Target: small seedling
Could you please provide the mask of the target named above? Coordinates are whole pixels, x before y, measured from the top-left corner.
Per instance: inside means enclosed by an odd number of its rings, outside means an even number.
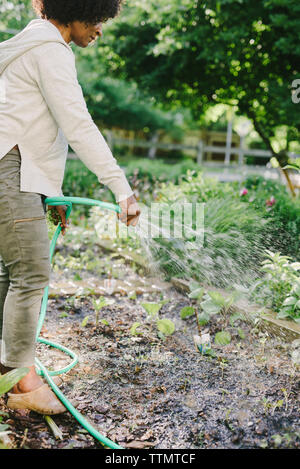
[[[163,305],[170,300],[164,300],[159,303],[142,303],[141,305],[146,311],[151,322],[151,329],[153,321],[155,321],[158,331],[158,335],[163,341],[165,338],[165,336],[172,335],[175,330],[175,324],[171,320],[166,318],[162,319],[159,318],[159,311]]]
[[[274,404],[273,405],[272,415],[274,415],[275,411],[277,408],[281,408],[284,402],[283,400],[279,400]]]
[[[66,312],[62,312],[59,316],[61,318],[65,318],[69,316]]]
[[[98,325],[99,319],[99,313],[101,309],[109,304],[103,296],[99,296],[101,297],[98,299],[92,299],[92,303],[95,311],[96,313],[96,326]]]
[[[223,358],[218,357],[220,358],[218,358],[219,362],[219,365],[221,369],[221,377],[222,381],[224,377],[224,371],[225,369],[228,365],[227,360]]]
[[[269,401],[270,400],[264,397],[262,400],[262,401],[264,408],[265,415],[268,415],[269,413],[269,411],[272,407],[273,409],[273,403]]]

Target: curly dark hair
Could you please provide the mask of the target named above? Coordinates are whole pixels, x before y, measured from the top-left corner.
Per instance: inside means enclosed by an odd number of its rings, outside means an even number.
[[[96,24],[100,22],[106,22],[109,18],[113,18],[118,15],[121,7],[122,0],[42,0],[32,0],[32,5],[37,14],[44,19],[54,19],[67,26],[70,23],[74,21],[79,21],[88,24]]]

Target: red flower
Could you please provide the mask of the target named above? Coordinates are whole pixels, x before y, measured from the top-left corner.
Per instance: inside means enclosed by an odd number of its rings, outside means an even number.
[[[243,196],[248,194],[248,190],[245,188],[243,188],[240,192],[240,196]]]
[[[273,196],[268,200],[266,201],[266,205],[269,207],[273,206],[275,203],[276,202],[274,197]]]

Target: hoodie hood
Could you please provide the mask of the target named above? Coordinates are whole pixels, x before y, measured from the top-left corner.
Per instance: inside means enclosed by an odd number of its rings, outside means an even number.
[[[70,46],[66,43],[58,29],[49,21],[41,19],[35,19],[30,22],[23,30],[10,39],[0,43],[0,76],[8,65],[16,59],[31,49],[48,42],[58,42],[64,45],[72,52]]]

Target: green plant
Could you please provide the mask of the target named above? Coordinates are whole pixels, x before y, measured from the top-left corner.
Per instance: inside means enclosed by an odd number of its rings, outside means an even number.
[[[29,369],[25,367],[21,368],[18,368],[10,371],[3,375],[0,375],[0,396],[1,396],[7,392],[25,376],[29,371]]]
[[[110,303],[102,296],[101,295],[99,299],[96,299],[92,298],[92,302],[94,309],[96,313],[96,325],[98,325],[99,317],[99,313],[103,307],[108,305]]]
[[[180,314],[181,319],[186,319],[186,318],[191,316],[195,314],[195,308],[194,308],[190,306],[186,306],[181,309]]]
[[[146,311],[151,322],[155,322],[156,326],[158,330],[158,336],[164,341],[165,336],[172,335],[175,330],[175,324],[171,320],[166,318],[160,319],[158,314],[161,307],[169,300],[165,300],[159,303],[142,303],[141,305]]]
[[[300,161],[298,165],[298,163],[290,163],[283,168],[284,169],[293,169],[298,171],[299,173],[300,171]]]
[[[232,306],[238,297],[239,293],[235,291],[230,294],[226,297],[225,297],[218,292],[214,291],[209,291],[207,292],[212,301],[215,305],[221,307],[220,312],[223,316],[224,322],[225,327],[227,327],[229,319],[229,312]],[[201,305],[202,307],[202,302]]]
[[[90,316],[88,315],[89,316],[85,316],[81,323],[81,327],[86,327],[87,324]]]
[[[300,323],[300,279],[298,279],[293,285],[289,295],[285,299],[280,310],[277,315],[278,318],[285,318],[287,317],[293,319],[295,322]]]
[[[263,397],[262,401],[261,401],[263,405],[264,409],[265,415],[268,415],[269,414],[269,410],[273,408],[274,404],[267,398]]]
[[[220,331],[221,332],[216,333],[215,338],[215,343],[218,345],[226,345],[230,343],[231,341],[231,336],[229,332],[224,330]]]
[[[278,313],[278,317],[288,317],[298,322],[300,318],[300,281],[299,276],[300,266],[300,262],[289,262],[292,260],[287,256],[282,256],[280,252],[275,253],[267,250],[265,255],[267,258],[262,263],[261,271],[264,272],[264,276],[255,283],[251,289],[251,296],[257,301],[272,308]]]
[[[204,325],[208,323],[211,316],[218,314],[222,314],[224,322],[224,327],[227,327],[228,323],[230,319],[229,313],[232,306],[240,294],[236,291],[231,292],[228,296],[224,296],[216,291],[208,291],[204,294],[204,288],[200,286],[197,282],[193,281],[189,283],[191,291],[188,296],[192,299],[196,299],[202,311],[198,316],[198,320],[200,325]],[[194,313],[194,309],[190,307],[186,307],[181,310],[181,318],[189,316]]]
[[[224,372],[227,366],[228,366],[228,362],[225,358],[219,357],[218,358],[219,366],[221,370],[221,377],[222,381],[224,377]]]
[[[292,199],[285,186],[277,181],[266,179],[261,176],[249,176],[243,183],[249,194],[241,199],[245,204],[254,206],[268,222],[264,229],[265,247],[273,251],[280,251],[284,255],[292,256],[296,260],[300,260],[300,198]],[[268,205],[267,201],[271,201],[273,196],[274,203]]]

